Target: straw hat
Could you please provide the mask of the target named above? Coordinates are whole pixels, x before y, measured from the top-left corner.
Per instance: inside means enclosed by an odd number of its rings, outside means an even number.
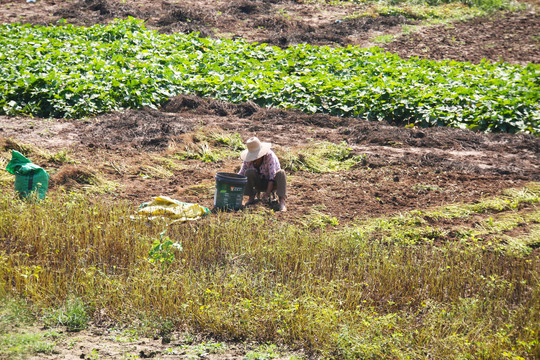
[[[248,162],[253,161],[267,154],[271,147],[271,143],[265,142],[261,142],[257,137],[253,137],[247,140],[246,145],[247,149],[243,151],[240,156],[242,160]]]

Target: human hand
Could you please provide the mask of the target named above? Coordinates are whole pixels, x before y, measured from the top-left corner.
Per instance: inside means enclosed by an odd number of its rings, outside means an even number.
[[[261,197],[261,201],[265,202],[269,202],[270,198],[270,194],[266,192],[264,193],[263,193]]]

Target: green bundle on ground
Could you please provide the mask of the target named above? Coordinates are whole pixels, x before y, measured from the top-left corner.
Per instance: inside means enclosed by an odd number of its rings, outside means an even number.
[[[12,158],[5,169],[15,176],[15,184],[14,182],[15,189],[21,198],[27,199],[36,196],[40,199],[44,199],[48,190],[49,176],[45,170],[39,166],[33,163],[23,155],[17,151],[13,150],[12,153]]]

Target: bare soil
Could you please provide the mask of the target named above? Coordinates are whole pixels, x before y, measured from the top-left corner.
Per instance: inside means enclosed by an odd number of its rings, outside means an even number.
[[[0,137],[37,145],[45,149],[67,151],[77,164],[45,163],[52,175],[52,187],[84,185],[68,177],[83,179],[80,173],[90,170],[123,186],[115,192],[117,197],[143,202],[156,195],[167,195],[213,207],[212,192],[193,189],[211,189],[216,171],[237,171],[239,159],[206,164],[196,160],[181,161],[171,175],[151,174],[158,158],[193,142],[193,132],[202,127],[240,134],[244,140],[254,135],[273,143],[277,151],[283,153],[316,141],[348,142],[356,154],[366,154],[366,162],[349,171],[324,174],[297,172],[289,175],[289,213],[281,216],[300,220],[317,208],[345,223],[357,217],[397,213],[421,207],[437,206],[456,201],[471,201],[507,188],[540,179],[539,139],[527,135],[483,134],[465,130],[440,128],[420,129],[398,127],[388,124],[270,109],[261,109],[250,103],[235,105],[189,96],[180,96],[165,103],[160,110],[142,109],[107,114],[83,121],[51,120],[0,117]],[[70,1],[42,0],[32,3],[10,0],[1,0],[0,21],[39,24],[54,24],[64,18],[69,23],[86,26],[106,23],[116,18],[134,17],[144,19],[149,27],[162,32],[200,32],[202,36],[241,38],[283,46],[303,42],[319,45],[352,45],[370,46],[372,37],[381,34],[400,34],[401,26],[412,22],[402,17],[346,18],[350,14],[366,9],[359,5],[305,4],[301,1],[269,0],[236,0],[232,1],[188,0],[180,2],[139,0],[76,0]],[[537,4],[531,3],[527,11],[500,14],[493,17],[420,28],[419,32],[400,36],[385,47],[403,57],[411,56],[477,62],[485,58],[492,61],[502,60],[518,64],[540,62],[540,16]]]
[[[422,30],[409,36],[402,36],[385,46],[386,50],[397,53],[402,57],[417,57],[438,60],[449,59],[459,61],[468,61],[472,63],[478,63],[484,59],[494,62],[504,61],[513,64],[525,65],[529,63],[540,63],[540,14],[536,11],[526,11],[519,13],[509,13],[487,18],[481,18],[444,25],[439,25]]]
[[[318,141],[347,142],[355,154],[366,154],[366,161],[347,171],[319,174],[300,171],[289,174],[288,213],[275,215],[287,219],[301,221],[317,209],[345,223],[357,218],[398,213],[418,208],[428,208],[456,202],[471,202],[484,196],[497,194],[504,188],[517,187],[531,181],[540,181],[540,139],[529,135],[487,134],[458,129],[440,128],[405,128],[383,123],[271,109],[261,109],[252,104],[236,105],[189,96],[180,96],[170,100],[159,110],[146,109],[107,114],[83,121],[48,120],[0,117],[0,124],[5,148],[14,148],[9,139],[25,144],[34,144],[51,152],[66,151],[78,164],[51,161],[43,165],[51,174],[51,187],[85,185],[75,168],[89,169],[123,186],[115,192],[117,197],[140,203],[159,195],[166,195],[212,208],[214,177],[217,171],[235,172],[239,169],[240,159],[231,159],[207,164],[198,160],[175,160],[178,166],[169,176],[152,175],[151,168],[159,164],[159,159],[194,142],[193,133],[200,129],[213,129],[218,132],[239,133],[244,140],[253,135],[273,143],[276,152],[283,154],[297,147],[307,146]],[[67,181],[71,176],[75,182]]]
[[[215,344],[215,342],[208,339],[191,337],[187,339],[184,333],[172,333],[165,340],[160,336],[150,337],[139,336],[121,329],[93,328],[77,332],[72,332],[61,329],[57,329],[58,336],[53,340],[56,344],[54,354],[39,354],[30,358],[35,360],[54,359],[74,360],[85,359],[144,359],[148,358],[165,359],[193,359],[202,358],[210,360],[225,359],[243,359],[250,352],[256,347],[249,344],[225,344],[226,348],[219,348],[214,352],[212,347],[196,346],[204,340],[206,344]],[[46,329],[35,329],[35,331],[42,331]],[[294,355],[291,351],[288,356]]]
[[[110,113],[88,119],[72,121],[0,116],[0,148],[16,149],[22,144],[30,144],[52,153],[65,151],[73,163],[52,159],[41,164],[51,173],[51,191],[60,188],[75,189],[85,186],[89,177],[98,176],[121,185],[114,192],[96,196],[131,201],[135,206],[159,194],[212,208],[214,177],[217,171],[236,172],[241,164],[238,158],[208,164],[197,160],[175,160],[168,173],[156,171],[164,157],[196,141],[196,132],[205,129],[240,134],[244,140],[255,135],[265,141],[271,141],[278,155],[318,141],[347,142],[355,154],[366,154],[365,161],[351,170],[320,174],[299,171],[288,174],[288,212],[271,215],[291,222],[305,222],[314,211],[320,211],[344,224],[359,218],[383,216],[459,202],[473,202],[487,196],[498,195],[504,188],[519,187],[531,181],[540,181],[540,139],[529,135],[485,134],[466,130],[442,128],[404,128],[389,124],[271,109],[262,109],[250,103],[236,105],[190,96],[178,96],[165,103],[159,110],[145,109]],[[148,27],[163,32],[200,32],[201,36],[234,38],[241,37],[250,42],[265,42],[282,47],[298,43],[373,46],[372,37],[383,34],[400,34],[403,24],[416,24],[402,17],[388,17],[344,19],[347,15],[363,9],[361,5],[339,6],[275,0],[188,0],[180,2],[140,0],[39,0],[34,3],[18,0],[0,0],[0,22],[11,23],[56,24],[60,18],[77,25],[92,25],[130,16],[146,20]],[[479,62],[484,59],[523,65],[540,62],[540,15],[534,6],[525,11],[446,25],[419,27],[420,31],[399,37],[384,48],[401,56]],[[114,358],[126,354],[127,348],[110,350],[103,334],[83,333],[81,342],[71,350],[67,342],[60,346],[60,353],[49,358],[90,358],[92,349],[99,348],[100,358]],[[149,340],[146,344],[132,343],[135,355],[152,358],[158,351],[163,357],[164,347]],[[237,350],[226,353],[231,359],[244,356]]]

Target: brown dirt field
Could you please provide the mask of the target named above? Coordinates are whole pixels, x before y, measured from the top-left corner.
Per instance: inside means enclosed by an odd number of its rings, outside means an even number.
[[[467,61],[478,64],[483,58],[494,62],[503,61],[515,64],[525,65],[529,63],[540,63],[540,13],[533,11],[503,14],[489,18],[477,18],[469,21],[459,22],[448,25],[438,25],[408,36],[403,36],[384,47],[391,52],[396,52],[402,57],[416,57],[438,60],[449,59],[459,61]]]
[[[181,148],[192,141],[190,134],[201,128],[211,128],[241,135],[244,140],[254,135],[273,143],[278,154],[318,141],[347,142],[357,154],[366,154],[365,164],[345,172],[322,174],[298,172],[289,175],[289,212],[282,217],[300,220],[318,208],[343,223],[358,217],[398,213],[416,208],[437,206],[453,202],[472,201],[486,195],[498,193],[501,189],[540,180],[539,139],[527,135],[481,134],[459,129],[411,129],[385,124],[271,109],[261,109],[252,104],[233,105],[191,96],[180,96],[164,104],[161,110],[141,109],[108,114],[82,121],[63,121],[0,117],[0,137],[37,145],[46,149],[64,149],[79,164],[65,170],[66,165],[55,163],[44,164],[52,174],[52,186],[74,186],[81,183],[67,179],[90,169],[107,179],[123,185],[114,195],[140,203],[158,195],[166,195],[212,207],[214,175],[219,171],[237,171],[239,160],[204,163],[194,160],[178,161],[172,173],[147,176],[155,170],[157,158],[170,154],[170,146]],[[280,46],[304,42],[321,45],[349,45],[371,46],[370,39],[375,35],[400,32],[401,26],[411,21],[401,17],[388,17],[343,19],[361,9],[360,5],[338,6],[323,4],[304,4],[300,1],[258,0],[213,1],[209,0],[175,2],[139,0],[78,0],[67,2],[40,0],[35,3],[1,0],[0,22],[56,23],[60,18],[77,25],[91,25],[129,16],[145,19],[149,27],[164,32],[200,32],[202,36],[244,38],[248,41],[261,41]],[[540,61],[540,16],[533,7],[524,12],[500,14],[495,17],[421,28],[419,32],[400,37],[386,45],[387,49],[405,57],[412,56],[478,62],[485,58],[492,61],[502,60],[519,64],[534,63]]]
[[[65,178],[84,178],[80,173],[89,168],[107,179],[123,185],[113,196],[140,203],[158,195],[166,195],[212,208],[214,177],[217,171],[236,172],[241,164],[237,158],[208,164],[197,160],[171,160],[177,165],[169,175],[144,176],[161,163],[159,159],[171,154],[171,146],[180,149],[193,142],[192,135],[198,129],[212,129],[228,133],[239,133],[244,140],[254,135],[272,143],[278,154],[319,141],[347,142],[355,154],[366,154],[366,162],[347,171],[318,174],[300,171],[289,174],[288,203],[290,212],[276,215],[280,218],[301,221],[316,209],[345,223],[354,219],[378,215],[390,215],[418,208],[429,208],[457,202],[471,202],[484,196],[497,194],[504,188],[521,186],[530,181],[540,181],[540,139],[528,135],[486,134],[457,129],[439,128],[418,129],[393,126],[389,124],[271,109],[262,109],[249,104],[234,105],[190,96],[179,96],[166,103],[160,111],[151,109],[133,110],[103,115],[83,121],[63,121],[0,117],[0,126],[4,139],[14,139],[20,143],[36,145],[51,152],[64,150],[78,165],[50,161],[42,165],[51,173],[51,187],[85,185],[82,181],[69,182]],[[13,148],[8,141],[4,148]]]

